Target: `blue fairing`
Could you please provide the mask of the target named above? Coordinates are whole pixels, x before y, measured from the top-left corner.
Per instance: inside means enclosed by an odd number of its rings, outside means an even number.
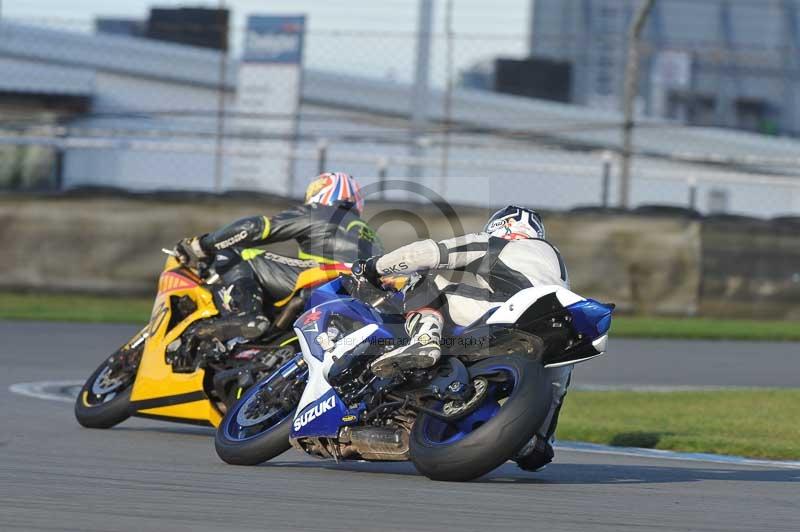
[[[317,287],[312,293],[307,302],[306,308],[311,308],[333,300],[336,300],[348,295],[344,289],[341,278],[337,278]]]
[[[295,417],[289,438],[312,437],[337,437],[340,427],[344,425],[343,419],[349,412],[335,391],[332,389],[309,405]]]
[[[366,324],[377,324],[378,328],[366,341],[373,341],[391,339],[395,335],[384,325],[381,315],[361,301],[348,297],[337,295],[335,299],[329,300],[311,308],[304,313],[296,320],[294,327],[302,332],[314,357],[320,360],[324,360],[324,350],[317,340],[317,336],[328,329],[331,315],[335,314]]]
[[[593,340],[602,336],[607,333],[610,327],[613,308],[612,306],[602,304],[590,298],[568,306],[567,309],[572,317],[572,324],[576,331],[587,336]]]

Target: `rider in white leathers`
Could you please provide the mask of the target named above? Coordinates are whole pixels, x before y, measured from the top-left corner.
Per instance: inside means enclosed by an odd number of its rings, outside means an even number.
[[[475,282],[452,283],[440,275],[428,276],[408,293],[405,301],[406,329],[411,339],[409,343],[379,357],[370,366],[378,377],[388,377],[401,370],[434,366],[441,355],[441,333],[445,320],[456,325],[471,324],[521,290],[535,286],[554,285],[569,288],[568,274],[559,251],[546,240],[543,223],[536,212],[525,208],[510,206],[496,212],[486,224],[484,231],[438,242],[425,240],[409,244],[387,254],[354,264],[352,273],[377,285],[381,276],[397,273],[437,270],[459,270],[473,273]],[[559,410],[565,396],[572,366],[544,370],[552,385],[552,405],[546,420],[531,442],[522,449],[516,459],[521,468],[528,470],[539,470],[553,459],[552,443]]]

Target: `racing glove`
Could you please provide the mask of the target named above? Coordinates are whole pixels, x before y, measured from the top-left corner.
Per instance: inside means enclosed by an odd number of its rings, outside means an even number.
[[[200,239],[197,237],[192,237],[190,238],[184,238],[177,243],[174,250],[176,257],[182,264],[190,267],[197,268],[202,261],[208,257],[208,256],[203,250],[200,244]]]
[[[379,257],[373,257],[366,260],[359,260],[353,263],[351,270],[352,275],[358,282],[366,281],[378,288],[382,288],[381,275],[378,273],[376,264]]]

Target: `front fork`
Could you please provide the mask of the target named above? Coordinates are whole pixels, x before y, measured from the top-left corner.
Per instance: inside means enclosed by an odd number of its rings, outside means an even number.
[[[245,390],[254,385],[254,379],[251,370],[246,366],[234,368],[216,373],[213,378],[213,386],[216,396],[225,404],[227,408],[231,408],[241,397]]]
[[[218,372],[213,379],[214,391],[229,409],[240,399],[246,390],[256,384],[254,376],[249,365]],[[287,383],[297,377],[299,373],[306,369],[306,364],[301,355],[298,354],[273,372],[266,378],[271,379],[270,388],[274,389]],[[236,381],[232,386],[231,381]]]
[[[130,370],[134,375],[138,368],[144,348],[144,343],[150,335],[149,331],[150,327],[149,325],[141,329],[137,334],[133,336],[131,340],[118,349],[109,359],[109,364],[114,364],[114,362],[120,362],[121,369]],[[112,360],[117,357],[117,360]]]

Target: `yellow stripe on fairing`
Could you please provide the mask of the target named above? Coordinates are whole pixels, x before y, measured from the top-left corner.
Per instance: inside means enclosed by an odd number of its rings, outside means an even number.
[[[335,260],[327,258],[306,253],[301,250],[298,250],[298,258],[304,260],[312,260],[319,263],[324,264],[331,264],[339,262]]]
[[[173,418],[189,420],[206,420],[215,426],[219,424],[219,416],[214,410],[209,400],[208,399],[191,402],[137,410],[143,414],[148,414],[165,416]]]
[[[261,236],[261,240],[265,240],[268,236],[270,232],[271,228],[271,223],[270,219],[266,216],[263,216],[264,224],[265,224],[264,229]]]

